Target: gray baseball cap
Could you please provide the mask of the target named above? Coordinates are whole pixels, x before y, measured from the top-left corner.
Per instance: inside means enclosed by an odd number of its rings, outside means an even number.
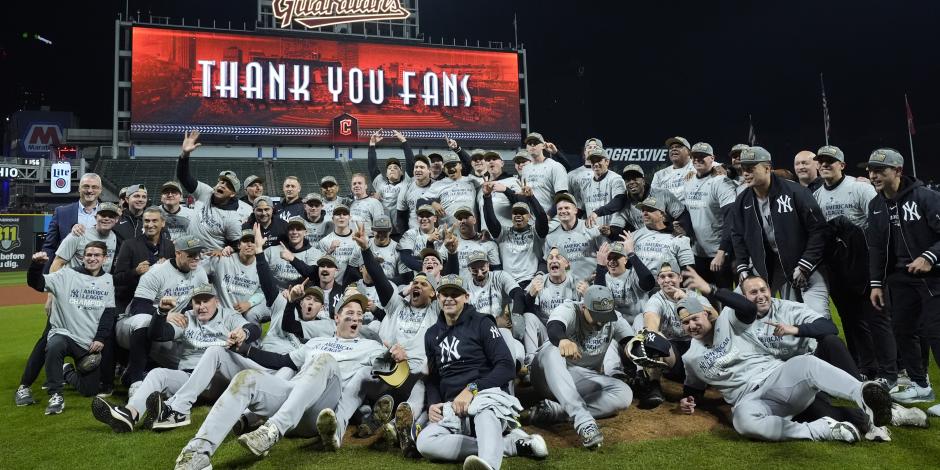
[[[306,226],[305,222],[303,218],[299,216],[293,216],[288,219],[287,224],[287,228],[296,227],[302,230],[306,230]]]
[[[443,157],[443,163],[444,165],[456,163],[461,163],[460,159],[457,154],[451,153],[446,153]]]
[[[214,297],[217,295],[214,287],[210,284],[200,284],[192,289],[190,297],[194,299],[198,297]]]
[[[529,205],[524,202],[515,202],[511,207],[511,214],[520,213],[529,214],[530,212]]]
[[[532,161],[532,156],[525,150],[519,150],[513,158],[513,162],[518,162],[520,160]]]
[[[427,247],[420,251],[419,256],[421,260],[422,260],[428,256],[432,256],[436,257],[439,261],[443,262],[443,258],[441,254],[433,248]]]
[[[434,277],[424,272],[420,272],[414,275],[414,280],[418,280],[420,279],[426,282],[431,285],[432,289],[437,290],[438,284]]]
[[[127,187],[126,188],[126,195],[129,196],[139,191],[147,192],[147,188],[144,185],[140,184],[135,184]]]
[[[250,186],[255,183],[259,183],[263,184],[264,180],[260,177],[256,175],[250,175],[244,180],[243,187],[246,188]]]
[[[769,163],[771,162],[771,155],[765,148],[758,146],[751,146],[741,151],[740,156],[740,162],[742,165],[749,164],[755,164],[764,162]]]
[[[173,190],[182,194],[182,187],[178,182],[174,181],[166,181],[161,187],[161,194],[168,191],[168,189]]]
[[[480,160],[484,159],[486,151],[482,149],[475,149],[470,152],[471,160],[471,161]]]
[[[239,241],[243,241],[247,239],[250,241],[254,241],[255,237],[254,231],[251,229],[243,229],[240,236]]]
[[[524,140],[524,141],[527,145],[530,141],[535,141],[538,143],[545,143],[545,140],[541,133],[535,132],[533,132],[528,134]]]
[[[617,314],[614,308],[614,300],[610,289],[606,286],[592,285],[587,290],[584,295],[583,304],[586,306],[594,320],[599,323],[608,323],[617,319]]]
[[[256,208],[263,203],[273,208],[273,204],[271,199],[267,196],[258,196],[253,203],[253,207]]]
[[[741,152],[749,147],[747,144],[737,144],[735,145],[734,145],[729,153],[729,157],[733,158],[741,153]]]
[[[311,296],[311,295],[315,297],[322,303],[324,299],[324,295],[323,291],[319,286],[315,286],[305,288],[303,293],[303,297]]]
[[[336,268],[338,267],[336,260],[333,256],[329,255],[324,255],[317,259],[316,264],[318,267],[322,267],[326,265]]]
[[[898,151],[888,148],[881,148],[874,151],[870,156],[867,163],[864,165],[867,167],[875,167],[879,168],[886,167],[904,167],[904,158]]]
[[[603,144],[601,140],[601,139],[592,137],[586,140],[583,147],[587,147],[591,142],[595,143],[597,147],[603,148]]]
[[[560,193],[555,196],[553,200],[553,205],[557,206],[557,204],[563,201],[568,202],[576,206],[577,205],[572,195],[568,193]]]
[[[625,257],[627,256],[627,252],[623,243],[619,242],[614,242],[609,247],[609,254],[617,255]]]
[[[101,202],[98,206],[97,213],[110,212],[114,214],[119,217],[122,213],[120,206],[118,204],[111,202]]]
[[[637,173],[641,176],[645,177],[645,172],[643,168],[639,165],[635,164],[629,164],[624,167],[621,174],[625,175],[628,173],[633,172]]]
[[[690,315],[706,311],[705,308],[697,298],[692,296],[686,296],[677,303],[677,312],[680,316],[680,318],[684,318]],[[683,314],[681,310],[685,310],[687,313]]]
[[[464,284],[463,279],[459,275],[451,274],[450,275],[442,276],[439,283],[438,288],[438,292],[446,290],[456,290],[460,292],[466,296],[467,292],[463,286]]]
[[[814,160],[818,160],[822,157],[829,157],[845,164],[845,160],[844,153],[838,147],[834,146],[827,145],[822,147],[818,150]]]
[[[303,198],[302,202],[305,204],[309,204],[309,203],[314,201],[319,202],[322,206],[322,198],[320,194],[316,193],[309,193]]]
[[[428,216],[433,216],[437,214],[432,205],[426,204],[422,204],[424,205],[419,206],[416,211],[416,215],[421,216],[424,214],[428,214]]]
[[[417,162],[423,162],[426,166],[430,167],[431,166],[431,162],[427,155],[420,154],[416,156],[415,155],[414,161]]]
[[[563,245],[554,245],[548,248],[550,249],[545,250],[544,255],[546,261],[550,255],[552,250],[557,250],[560,256],[564,257],[567,261],[569,254]]]
[[[482,251],[472,251],[468,257],[468,266],[478,262],[489,262],[489,259],[486,253]]]
[[[399,167],[399,169],[402,165],[400,160],[396,158],[392,157],[392,158],[387,159],[385,163],[386,169],[388,166],[395,165]]]
[[[340,212],[344,213],[348,215],[350,212],[349,207],[344,204],[340,203],[338,203],[334,205],[332,214],[335,215]]]
[[[230,171],[224,171],[219,174],[218,180],[221,181],[226,182],[235,193],[239,192],[241,188],[241,183],[234,172]]]
[[[689,141],[683,137],[679,136],[675,136],[667,139],[664,144],[667,149],[673,144],[677,143],[686,147],[687,148],[691,148]]]
[[[703,142],[697,142],[691,149],[691,155],[694,156],[698,155],[705,156],[714,156],[714,151],[711,145],[707,143]]]
[[[188,253],[197,252],[201,252],[205,250],[206,246],[200,238],[190,235],[182,235],[174,241],[175,251],[183,251]]]
[[[386,216],[380,216],[373,221],[372,228],[373,231],[391,231],[392,225],[390,218]]]
[[[502,156],[498,152],[491,150],[484,152],[484,158],[486,161],[497,160],[501,160]]]
[[[458,219],[458,220],[464,216],[473,216],[474,214],[471,208],[464,206],[457,208],[455,212],[454,213],[454,218]]]
[[[326,185],[329,184],[338,185],[336,178],[333,176],[329,175],[322,178],[321,177],[320,185],[321,187]]]
[[[651,209],[660,211],[665,212],[666,209],[664,201],[653,196],[649,196],[644,200],[636,206],[641,209],[644,207]]]
[[[606,151],[602,148],[599,147],[594,149],[587,155],[587,159],[592,161],[606,159],[608,158]]]

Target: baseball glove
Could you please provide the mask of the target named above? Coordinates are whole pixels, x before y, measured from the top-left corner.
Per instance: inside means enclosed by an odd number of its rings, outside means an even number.
[[[89,373],[95,370],[99,366],[101,359],[101,353],[89,353],[82,357],[77,363],[77,370],[83,374]]]
[[[626,348],[627,354],[634,363],[640,367],[649,368],[668,369],[672,367],[664,360],[670,357],[672,350],[671,342],[659,332],[643,329],[627,342]]]
[[[392,357],[390,353],[386,353],[373,360],[371,372],[373,377],[380,379],[392,387],[396,388],[402,385],[408,377],[410,373],[410,369],[407,361],[397,362]]]

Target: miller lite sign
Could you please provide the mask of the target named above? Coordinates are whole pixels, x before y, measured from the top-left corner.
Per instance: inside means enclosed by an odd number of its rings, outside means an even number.
[[[53,163],[50,173],[50,192],[56,194],[63,194],[70,193],[71,189],[71,165],[68,161]]]
[[[359,130],[358,119],[348,113],[344,113],[333,119],[333,138],[334,142],[356,142],[358,139]]]

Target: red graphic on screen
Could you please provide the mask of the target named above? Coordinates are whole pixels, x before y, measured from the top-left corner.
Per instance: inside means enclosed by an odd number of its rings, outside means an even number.
[[[295,142],[332,142],[341,137],[356,140],[379,128],[400,130],[410,139],[439,141],[444,135],[464,140],[517,145],[520,138],[520,117],[518,59],[517,53],[312,38],[205,32],[137,27],[133,29],[132,88],[132,131],[135,139],[177,138],[184,128],[197,127],[209,139],[221,140]],[[334,119],[344,114],[352,118],[346,130],[334,128]]]

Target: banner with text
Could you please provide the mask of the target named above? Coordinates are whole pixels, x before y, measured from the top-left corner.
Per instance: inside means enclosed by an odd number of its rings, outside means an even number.
[[[132,138],[138,140],[179,140],[185,129],[199,129],[205,140],[252,143],[343,143],[366,142],[371,133],[383,127],[388,137],[395,128],[414,141],[440,141],[445,137],[494,145],[518,146],[520,139],[519,58],[517,53],[354,40],[181,30],[146,27],[134,27],[132,47]]]
[[[0,272],[21,271],[26,270],[31,262],[31,257],[35,250],[35,225],[43,222],[43,216],[19,215],[1,215],[0,220]]]
[[[614,148],[606,148],[605,151],[611,162],[611,168],[615,168],[619,173],[627,165],[635,164],[640,166],[644,171],[647,179],[651,179],[654,172],[672,163],[668,157],[668,150],[664,148],[630,148],[616,147]]]

